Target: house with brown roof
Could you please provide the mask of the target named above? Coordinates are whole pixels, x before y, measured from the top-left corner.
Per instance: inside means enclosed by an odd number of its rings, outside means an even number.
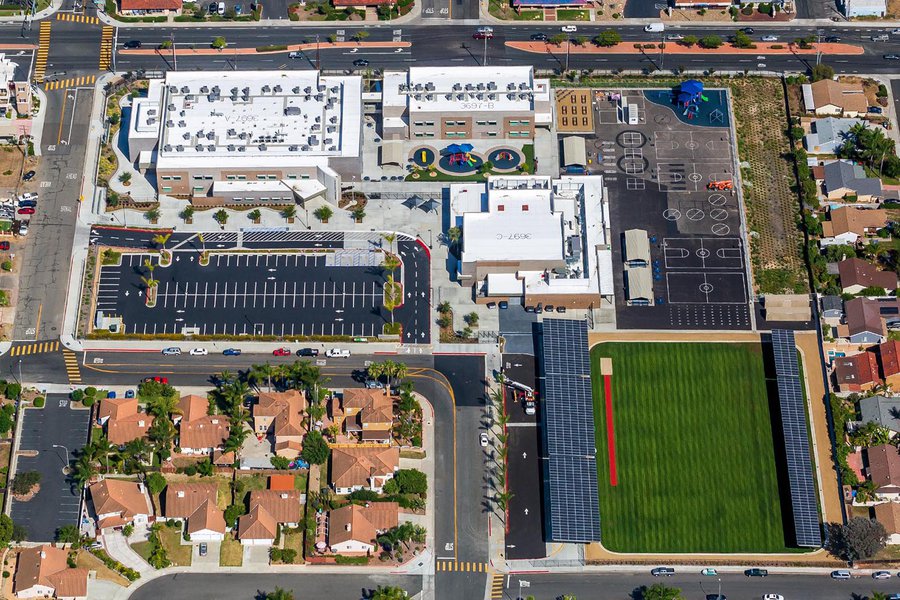
[[[225,440],[229,437],[230,431],[229,419],[222,415],[208,415],[209,402],[206,398],[196,395],[188,395],[182,397],[178,403],[182,415],[175,415],[173,420],[178,427],[178,444],[183,454],[209,454],[216,450],[221,450]]]
[[[240,517],[238,524],[238,537],[243,545],[270,545],[274,543],[279,526],[294,527],[298,526],[301,518],[301,512],[300,493],[295,490],[251,490],[249,505],[249,513]]]
[[[123,526],[130,523],[136,525],[147,524],[152,513],[150,501],[143,484],[139,482],[108,478],[91,485],[89,490],[97,520],[97,524],[100,529]]]
[[[180,483],[169,483],[166,488],[164,514],[167,519],[185,519],[185,531],[189,534],[192,541],[221,541],[226,531],[226,525],[223,513],[217,506],[218,487],[216,483],[205,483],[184,482]]]
[[[330,417],[336,426],[347,434],[359,437],[361,442],[382,443],[391,443],[391,429],[393,422],[393,402],[391,396],[384,389],[353,388],[343,389],[342,395],[333,395],[330,404]]]
[[[855,117],[867,114],[868,102],[862,85],[838,82],[830,79],[825,79],[809,84],[803,84],[802,89],[806,109],[820,116],[834,116]]]
[[[182,8],[182,0],[120,0],[120,13],[124,15],[177,15],[181,14]]]
[[[875,519],[883,525],[887,534],[887,544],[892,545],[900,545],[900,503],[896,502],[885,502],[874,506]]]
[[[882,302],[866,298],[855,298],[845,303],[845,323],[838,326],[838,336],[847,338],[853,344],[868,344],[881,343],[886,338],[886,327],[881,312]]]
[[[830,220],[822,222],[823,234],[819,242],[821,247],[838,244],[855,244],[862,238],[873,236],[877,231],[885,226],[887,221],[887,212],[883,209],[864,209],[848,206],[834,209],[829,212]]]
[[[331,472],[331,484],[337,494],[348,494],[356,490],[367,489],[381,493],[386,482],[391,479],[399,468],[399,447],[332,447]]]
[[[133,440],[145,437],[154,420],[153,416],[140,411],[137,398],[107,398],[101,400],[98,412],[98,422],[104,429],[108,440],[119,447]]]
[[[868,464],[867,470],[869,478],[876,486],[875,494],[879,499],[890,500],[900,498],[900,455],[897,448],[888,444],[884,444],[868,448],[866,452]]]
[[[60,600],[84,600],[88,594],[88,582],[89,570],[82,568],[73,569],[68,567],[67,560],[68,550],[47,544],[23,549],[19,552],[13,583],[13,592],[16,598],[56,598]]]
[[[883,381],[894,389],[900,391],[900,342],[889,340],[879,345],[878,350],[880,370],[880,374]]]
[[[881,288],[888,292],[897,290],[897,276],[894,272],[879,270],[873,263],[854,257],[843,260],[838,263],[838,270],[842,292],[848,294],[857,294],[868,288]]]
[[[297,390],[289,390],[284,392],[268,392],[259,394],[258,402],[253,407],[254,432],[258,435],[272,435],[274,439],[274,451],[276,455],[294,459],[302,449],[302,439],[306,432],[303,422],[307,406],[307,402],[304,394]]]
[[[859,392],[869,390],[882,383],[879,374],[878,362],[874,352],[867,351],[855,355],[835,358],[833,363],[836,383],[840,392]]]
[[[344,555],[371,555],[377,548],[376,536],[398,525],[398,515],[399,505],[394,502],[373,502],[364,506],[350,504],[329,512],[328,531],[328,545],[332,553]]]

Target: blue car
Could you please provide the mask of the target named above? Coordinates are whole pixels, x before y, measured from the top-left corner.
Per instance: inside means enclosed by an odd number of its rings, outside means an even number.
[[[223,355],[228,356],[237,356],[241,355],[241,350],[236,348],[228,348],[223,351]]]
[[[110,399],[115,399],[116,397],[116,392],[112,391],[110,391],[109,393],[108,391],[107,398]]]
[[[130,399],[135,397],[135,391],[132,389],[126,390],[125,395],[125,399]]]

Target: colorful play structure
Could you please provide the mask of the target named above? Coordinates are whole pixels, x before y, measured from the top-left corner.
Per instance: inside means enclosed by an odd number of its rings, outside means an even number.
[[[733,190],[733,180],[718,180],[716,181],[712,181],[707,184],[707,190]]]
[[[697,80],[692,80],[683,81],[678,87],[676,94],[676,101],[678,106],[684,109],[683,116],[686,116],[690,121],[694,118],[699,110],[699,103],[710,100],[704,95],[704,84]]]
[[[449,159],[449,163],[451,166],[460,165],[465,165],[471,167],[476,166],[478,162],[470,153],[473,149],[473,145],[466,143],[462,144],[451,144],[446,150]]]

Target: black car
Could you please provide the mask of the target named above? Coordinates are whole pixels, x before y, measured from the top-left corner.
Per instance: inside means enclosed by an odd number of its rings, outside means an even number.
[[[358,67],[365,67],[369,66],[369,61],[365,59],[357,59],[352,62],[353,66]]]
[[[34,170],[30,170],[23,175],[23,181],[29,181],[33,179],[36,175],[36,173]]]
[[[131,40],[124,43],[123,47],[127,49],[138,49],[142,47],[142,43],[138,40]]]
[[[750,35],[754,34],[754,29],[751,27],[745,27],[740,29],[740,31],[748,35]]]
[[[882,114],[884,110],[880,107],[875,106],[871,106],[867,108],[867,112],[873,114]]]
[[[501,301],[498,303],[499,309],[508,309],[508,301]]]
[[[746,569],[744,573],[747,577],[764,577],[768,576],[768,572],[766,569],[756,568]]]
[[[319,350],[314,348],[302,348],[296,351],[296,355],[299,356],[311,357],[315,357],[319,355]]]
[[[530,36],[531,41],[546,41],[549,39],[546,33],[535,33]]]
[[[838,36],[828,36],[823,39],[827,43],[835,43],[840,42],[841,38]]]

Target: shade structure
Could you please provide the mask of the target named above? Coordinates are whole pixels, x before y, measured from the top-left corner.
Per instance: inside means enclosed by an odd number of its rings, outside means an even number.
[[[704,89],[703,83],[697,80],[685,80],[680,86],[681,92],[687,93],[692,95],[696,95],[702,93]]]
[[[465,153],[470,152],[475,148],[470,144],[468,143],[464,143],[459,145],[460,151]]]
[[[584,138],[576,136],[571,136],[563,139],[563,167],[574,166],[587,166],[586,148]]]
[[[381,150],[380,165],[387,165],[392,164],[398,166],[402,165],[404,161],[403,142],[399,140],[390,140],[383,142],[380,149]]]

